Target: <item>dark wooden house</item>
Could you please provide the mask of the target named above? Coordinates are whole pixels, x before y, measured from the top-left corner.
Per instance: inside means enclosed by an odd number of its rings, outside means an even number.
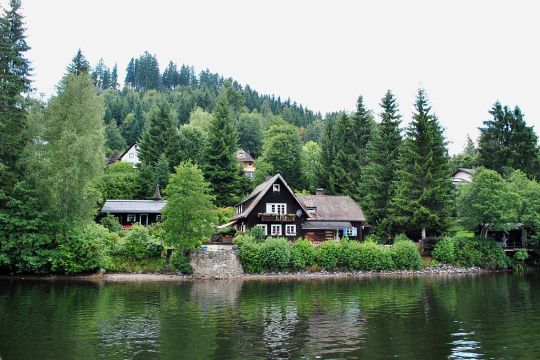
[[[365,217],[360,207],[349,196],[329,196],[321,194],[305,196],[296,196],[281,175],[277,174],[256,187],[249,196],[236,205],[236,214],[228,225],[234,225],[237,230],[244,231],[257,226],[262,228],[266,236],[279,236],[294,240],[300,237],[305,237],[314,242],[321,242],[326,240],[337,239],[346,236],[355,239],[362,239],[363,230],[367,225]]]

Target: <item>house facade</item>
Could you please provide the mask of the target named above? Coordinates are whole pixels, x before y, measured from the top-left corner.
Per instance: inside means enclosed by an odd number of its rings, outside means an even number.
[[[328,196],[321,193],[307,196],[296,196],[281,175],[277,174],[256,187],[253,192],[236,206],[236,213],[229,224],[233,224],[238,231],[246,231],[254,227],[259,227],[263,229],[265,236],[278,236],[293,240],[303,237],[317,243],[347,236],[353,239],[362,239],[364,229],[368,226],[365,217],[360,207],[349,196]]]
[[[235,155],[237,160],[241,165],[245,175],[250,178],[253,178],[256,169],[255,165],[254,160],[250,154],[246,151],[242,149],[237,150],[237,151]]]
[[[132,146],[127,149],[124,153],[120,155],[120,161],[122,161],[130,163],[133,167],[137,167],[140,162],[138,155],[138,144],[133,144]]]
[[[476,169],[457,168],[452,174],[452,183],[458,185],[464,185],[472,183],[474,173],[476,172]]]

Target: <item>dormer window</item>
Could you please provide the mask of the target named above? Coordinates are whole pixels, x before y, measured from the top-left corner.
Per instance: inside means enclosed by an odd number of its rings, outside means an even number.
[[[280,192],[280,184],[273,184],[273,192]]]
[[[307,207],[307,211],[309,215],[310,213],[310,215],[315,213],[316,211],[316,207]]]
[[[244,152],[243,151],[240,151],[239,150],[238,155],[240,158],[244,158]]]

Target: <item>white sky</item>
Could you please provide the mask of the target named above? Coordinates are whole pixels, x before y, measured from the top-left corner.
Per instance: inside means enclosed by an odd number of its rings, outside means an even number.
[[[77,49],[81,48],[93,66],[101,56],[110,67],[117,61],[119,68],[119,78],[123,80],[128,60],[146,50],[157,55],[162,70],[170,60],[195,66],[197,71],[206,68],[250,85],[261,93],[271,93],[295,100],[316,111],[354,110],[357,95],[363,95],[369,108],[379,113],[378,102],[388,88],[397,94],[406,123],[410,120],[415,93],[420,85],[426,89],[433,107],[446,131],[452,153],[461,151],[468,133],[475,139],[483,120],[489,117],[488,110],[497,99],[505,104],[521,106],[528,123],[540,129],[540,104],[537,87],[540,82],[539,22],[540,3],[533,1],[434,1],[374,1],[234,1],[104,1],[59,1],[23,0],[23,13],[26,18],[28,41],[32,49],[29,53],[34,69],[34,88],[50,96]],[[9,1],[0,0],[3,7]]]

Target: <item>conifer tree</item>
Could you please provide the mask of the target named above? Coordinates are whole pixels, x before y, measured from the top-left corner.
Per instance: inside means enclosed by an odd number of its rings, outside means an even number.
[[[539,155],[538,140],[533,128],[526,125],[521,110],[516,106],[513,111],[507,106],[503,106],[499,102],[495,103],[490,112],[493,118],[492,120],[484,121],[484,127],[480,129],[481,134],[479,142],[478,155],[478,159],[479,165],[496,171],[503,174],[509,174],[513,169],[521,170],[531,178],[540,176],[540,165],[538,161]]]
[[[343,139],[348,139],[344,144],[352,149],[352,154],[350,163],[348,167],[348,171],[354,180],[350,187],[344,190],[358,202],[363,195],[359,191],[359,184],[362,177],[362,168],[367,164],[366,155],[368,145],[373,136],[375,125],[373,118],[369,110],[367,110],[364,104],[362,96],[358,96],[356,111],[351,118],[351,132]]]
[[[116,62],[112,70],[111,75],[110,87],[115,90],[118,86],[118,72],[117,65]]]
[[[397,177],[393,184],[390,212],[391,222],[395,230],[407,232],[417,237],[420,232],[423,239],[428,231],[432,234],[437,234],[446,229],[451,211],[452,193],[452,185],[449,176],[448,160],[445,139],[437,118],[432,113],[424,90],[420,89],[417,96],[413,120],[408,129],[406,138],[400,150]]]
[[[237,142],[237,135],[233,125],[232,112],[230,108],[226,97],[222,94],[218,100],[213,112],[213,116],[208,135],[207,142],[203,158],[204,165],[203,168],[206,180],[209,181],[211,187],[216,198],[216,204],[219,206],[231,206],[240,199],[241,191],[241,177],[238,163],[235,157],[235,153],[238,147]]]
[[[401,133],[399,128],[401,115],[399,115],[398,104],[392,92],[388,91],[382,99],[380,105],[384,111],[380,114],[382,122],[377,126],[372,139],[369,143],[366,152],[366,164],[362,169],[362,179],[360,186],[362,196],[360,200],[360,203],[365,212],[370,224],[374,226],[375,231],[385,235],[389,232],[387,221],[391,195],[390,190],[390,186],[395,180],[398,167],[398,160],[399,150],[402,142]]]
[[[462,152],[454,156],[450,160],[450,170],[453,171],[459,168],[465,168],[469,169],[476,168],[478,160],[478,152],[472,139],[467,135],[467,140],[466,145]]]
[[[155,184],[158,185],[161,189],[165,189],[168,183],[170,173],[169,169],[170,165],[167,157],[163,152],[160,156],[155,166],[154,172],[155,178]]]
[[[78,49],[78,50],[72,61],[70,65],[68,65],[67,70],[68,74],[78,75],[83,74],[88,74],[90,71],[90,64],[82,53],[81,49]]]
[[[335,133],[334,129],[336,121],[336,118],[327,118],[322,137],[321,142],[320,161],[321,165],[318,171],[318,184],[329,194],[335,194],[335,181],[334,177],[330,175],[334,160],[337,152],[336,148]]]
[[[132,57],[126,69],[125,85],[132,87],[130,88],[135,88],[135,70],[136,72],[135,65],[135,61]]]
[[[0,18],[0,160],[4,166],[4,170],[0,187],[13,185],[14,181],[21,172],[19,168],[19,161],[22,151],[28,140],[26,136],[26,106],[23,94],[30,92],[30,63],[24,54],[31,48],[27,45],[23,19],[20,10],[21,2],[17,0],[11,0],[9,7]]]
[[[173,138],[177,133],[175,117],[168,103],[164,102],[160,102],[150,110],[146,126],[139,145],[139,157],[142,163],[153,166],[158,162],[159,158],[162,153],[166,154],[169,163],[172,156],[173,149],[171,149],[171,144],[174,140]]]
[[[109,149],[114,150],[121,152],[127,147],[126,142],[121,133],[115,121],[110,122],[105,128],[105,133],[106,145]]]

